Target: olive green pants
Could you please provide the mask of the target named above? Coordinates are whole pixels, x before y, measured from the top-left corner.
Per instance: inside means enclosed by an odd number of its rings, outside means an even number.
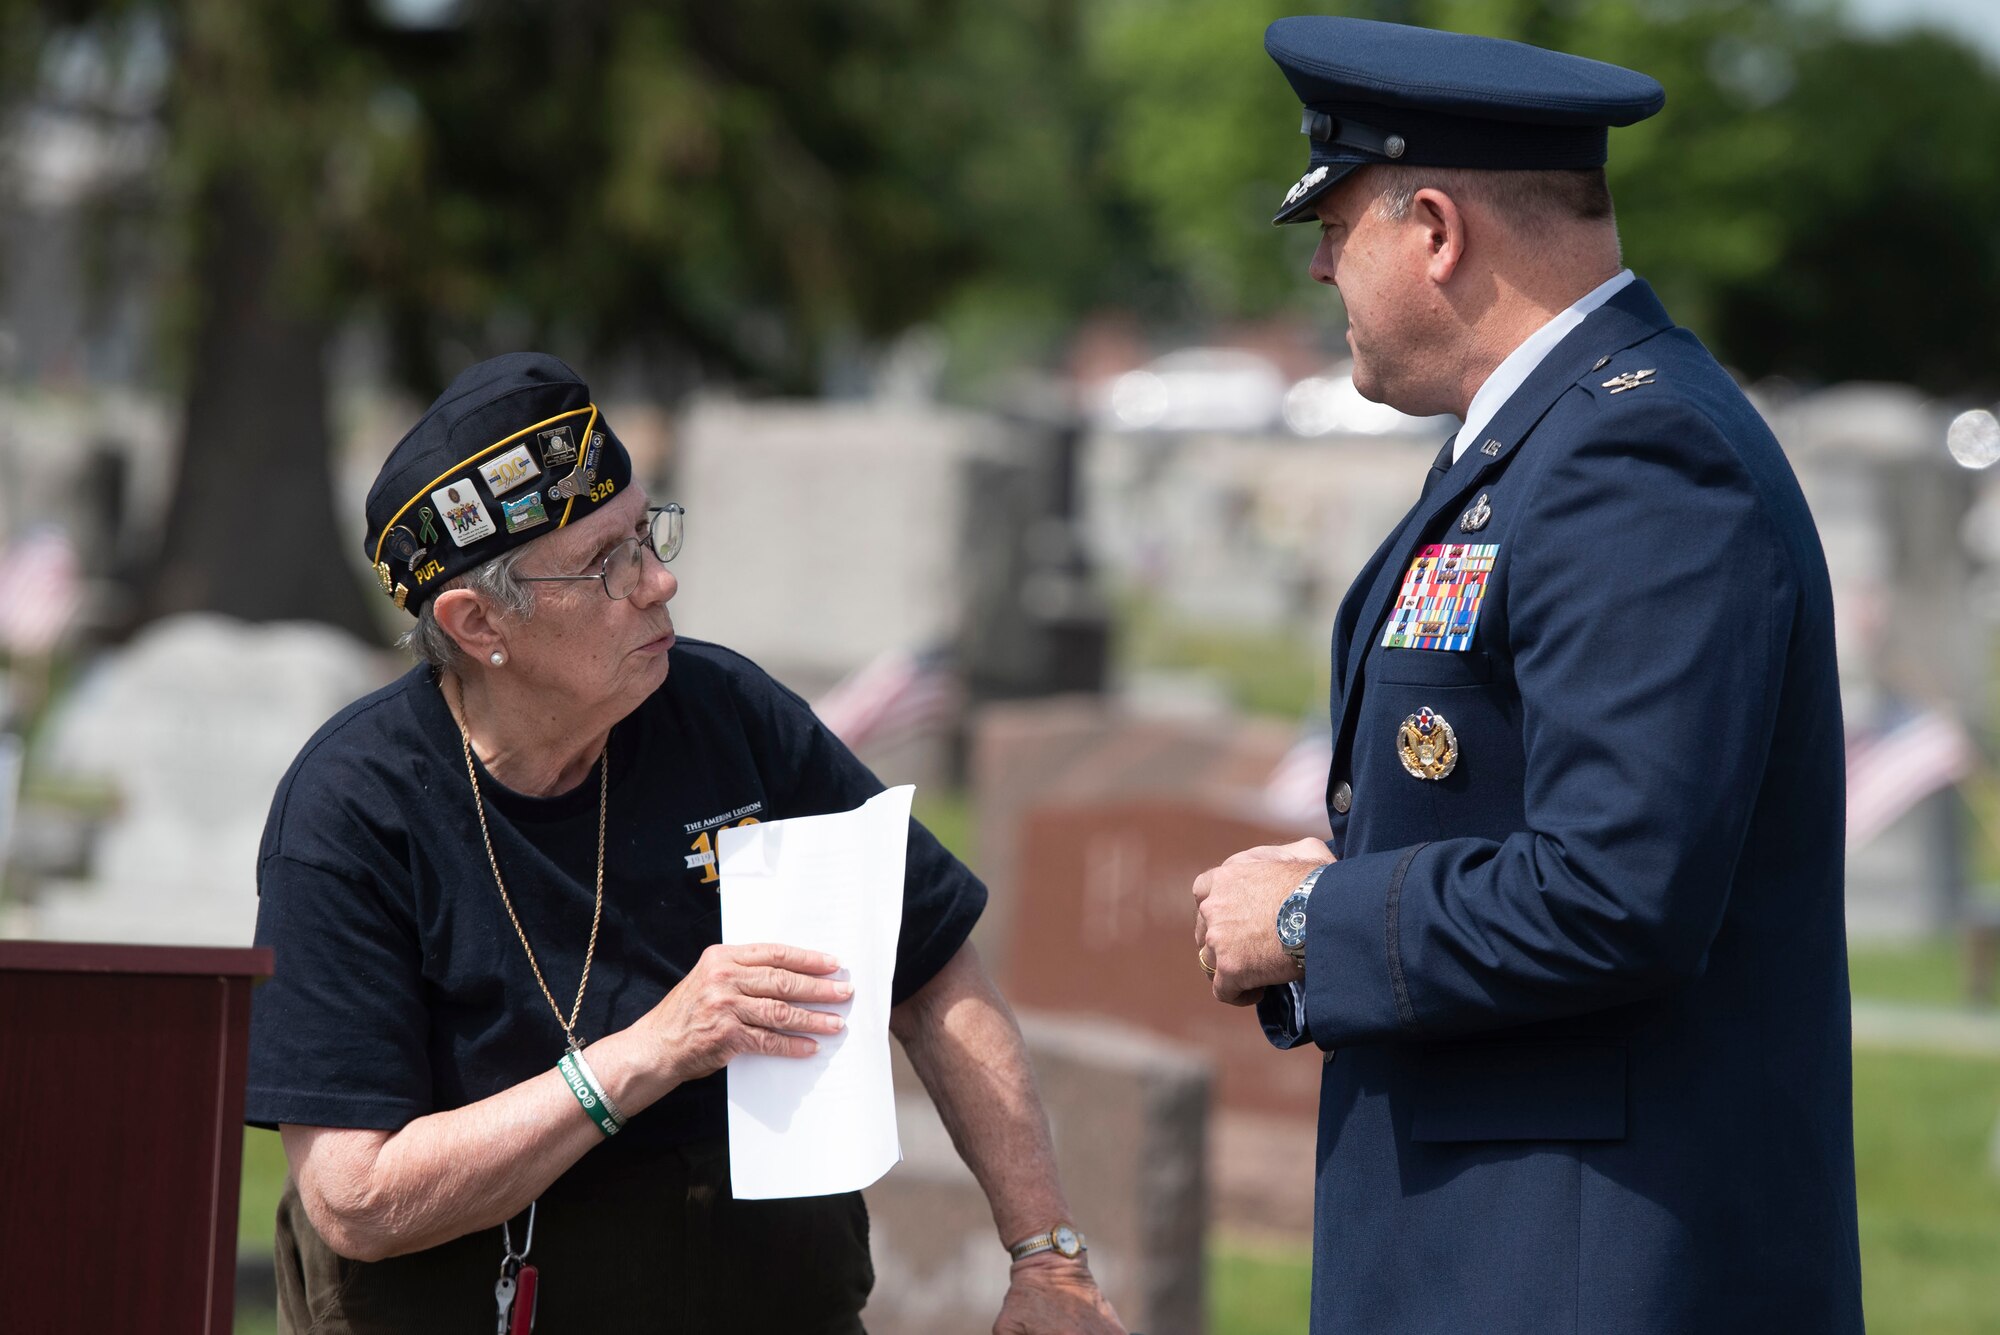
[[[553,1193],[539,1205],[530,1262],[539,1269],[541,1291],[534,1329],[540,1335],[687,1335],[714,1332],[865,1335],[859,1314],[873,1285],[866,1211],[859,1194],[791,1200],[737,1201],[730,1196],[724,1146],[692,1145],[649,1170],[580,1194]],[[288,1183],[278,1211],[275,1248],[280,1332],[295,1335],[492,1335],[498,1314],[494,1291],[503,1252],[500,1229],[486,1229],[424,1251],[370,1263],[334,1254],[307,1219],[294,1184]],[[515,1220],[513,1241],[520,1247],[522,1220]]]

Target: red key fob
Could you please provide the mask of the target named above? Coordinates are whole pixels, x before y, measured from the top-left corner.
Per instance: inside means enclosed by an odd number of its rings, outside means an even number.
[[[516,1288],[507,1335],[529,1335],[533,1328],[538,1297],[538,1269],[530,1264],[523,1264],[516,1276]]]

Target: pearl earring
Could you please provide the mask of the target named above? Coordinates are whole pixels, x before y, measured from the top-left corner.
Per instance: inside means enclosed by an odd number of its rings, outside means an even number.
[[[503,666],[506,660],[504,654],[500,651],[496,649],[489,655],[489,660],[493,666],[498,667]]]

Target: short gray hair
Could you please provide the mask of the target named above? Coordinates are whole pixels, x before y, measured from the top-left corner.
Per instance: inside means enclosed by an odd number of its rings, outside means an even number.
[[[465,653],[436,619],[433,613],[437,594],[460,588],[469,589],[495,605],[500,612],[513,615],[524,621],[531,618],[535,605],[532,588],[515,576],[515,569],[527,546],[517,546],[446,582],[421,607],[414,625],[398,639],[398,644],[439,672],[454,671],[467,659]]]
[[[1508,217],[1527,222],[1597,221],[1613,217],[1612,201],[1603,169],[1500,170],[1467,168],[1432,168],[1386,165],[1374,168],[1380,174],[1375,207],[1383,218],[1396,223],[1407,218],[1418,190],[1433,187],[1455,197],[1476,194]]]

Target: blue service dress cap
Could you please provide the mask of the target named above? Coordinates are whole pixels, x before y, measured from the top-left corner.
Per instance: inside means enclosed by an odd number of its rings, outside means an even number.
[[[1665,91],[1654,78],[1618,66],[1512,41],[1355,18],[1311,16],[1279,19],[1268,27],[1264,44],[1304,106],[1301,130],[1312,142],[1308,170],[1287,194],[1273,223],[1299,222],[1312,216],[1312,202],[1361,165],[1381,164],[1533,170],[1601,167],[1608,153],[1608,127],[1629,125],[1654,114],[1664,105]]]

